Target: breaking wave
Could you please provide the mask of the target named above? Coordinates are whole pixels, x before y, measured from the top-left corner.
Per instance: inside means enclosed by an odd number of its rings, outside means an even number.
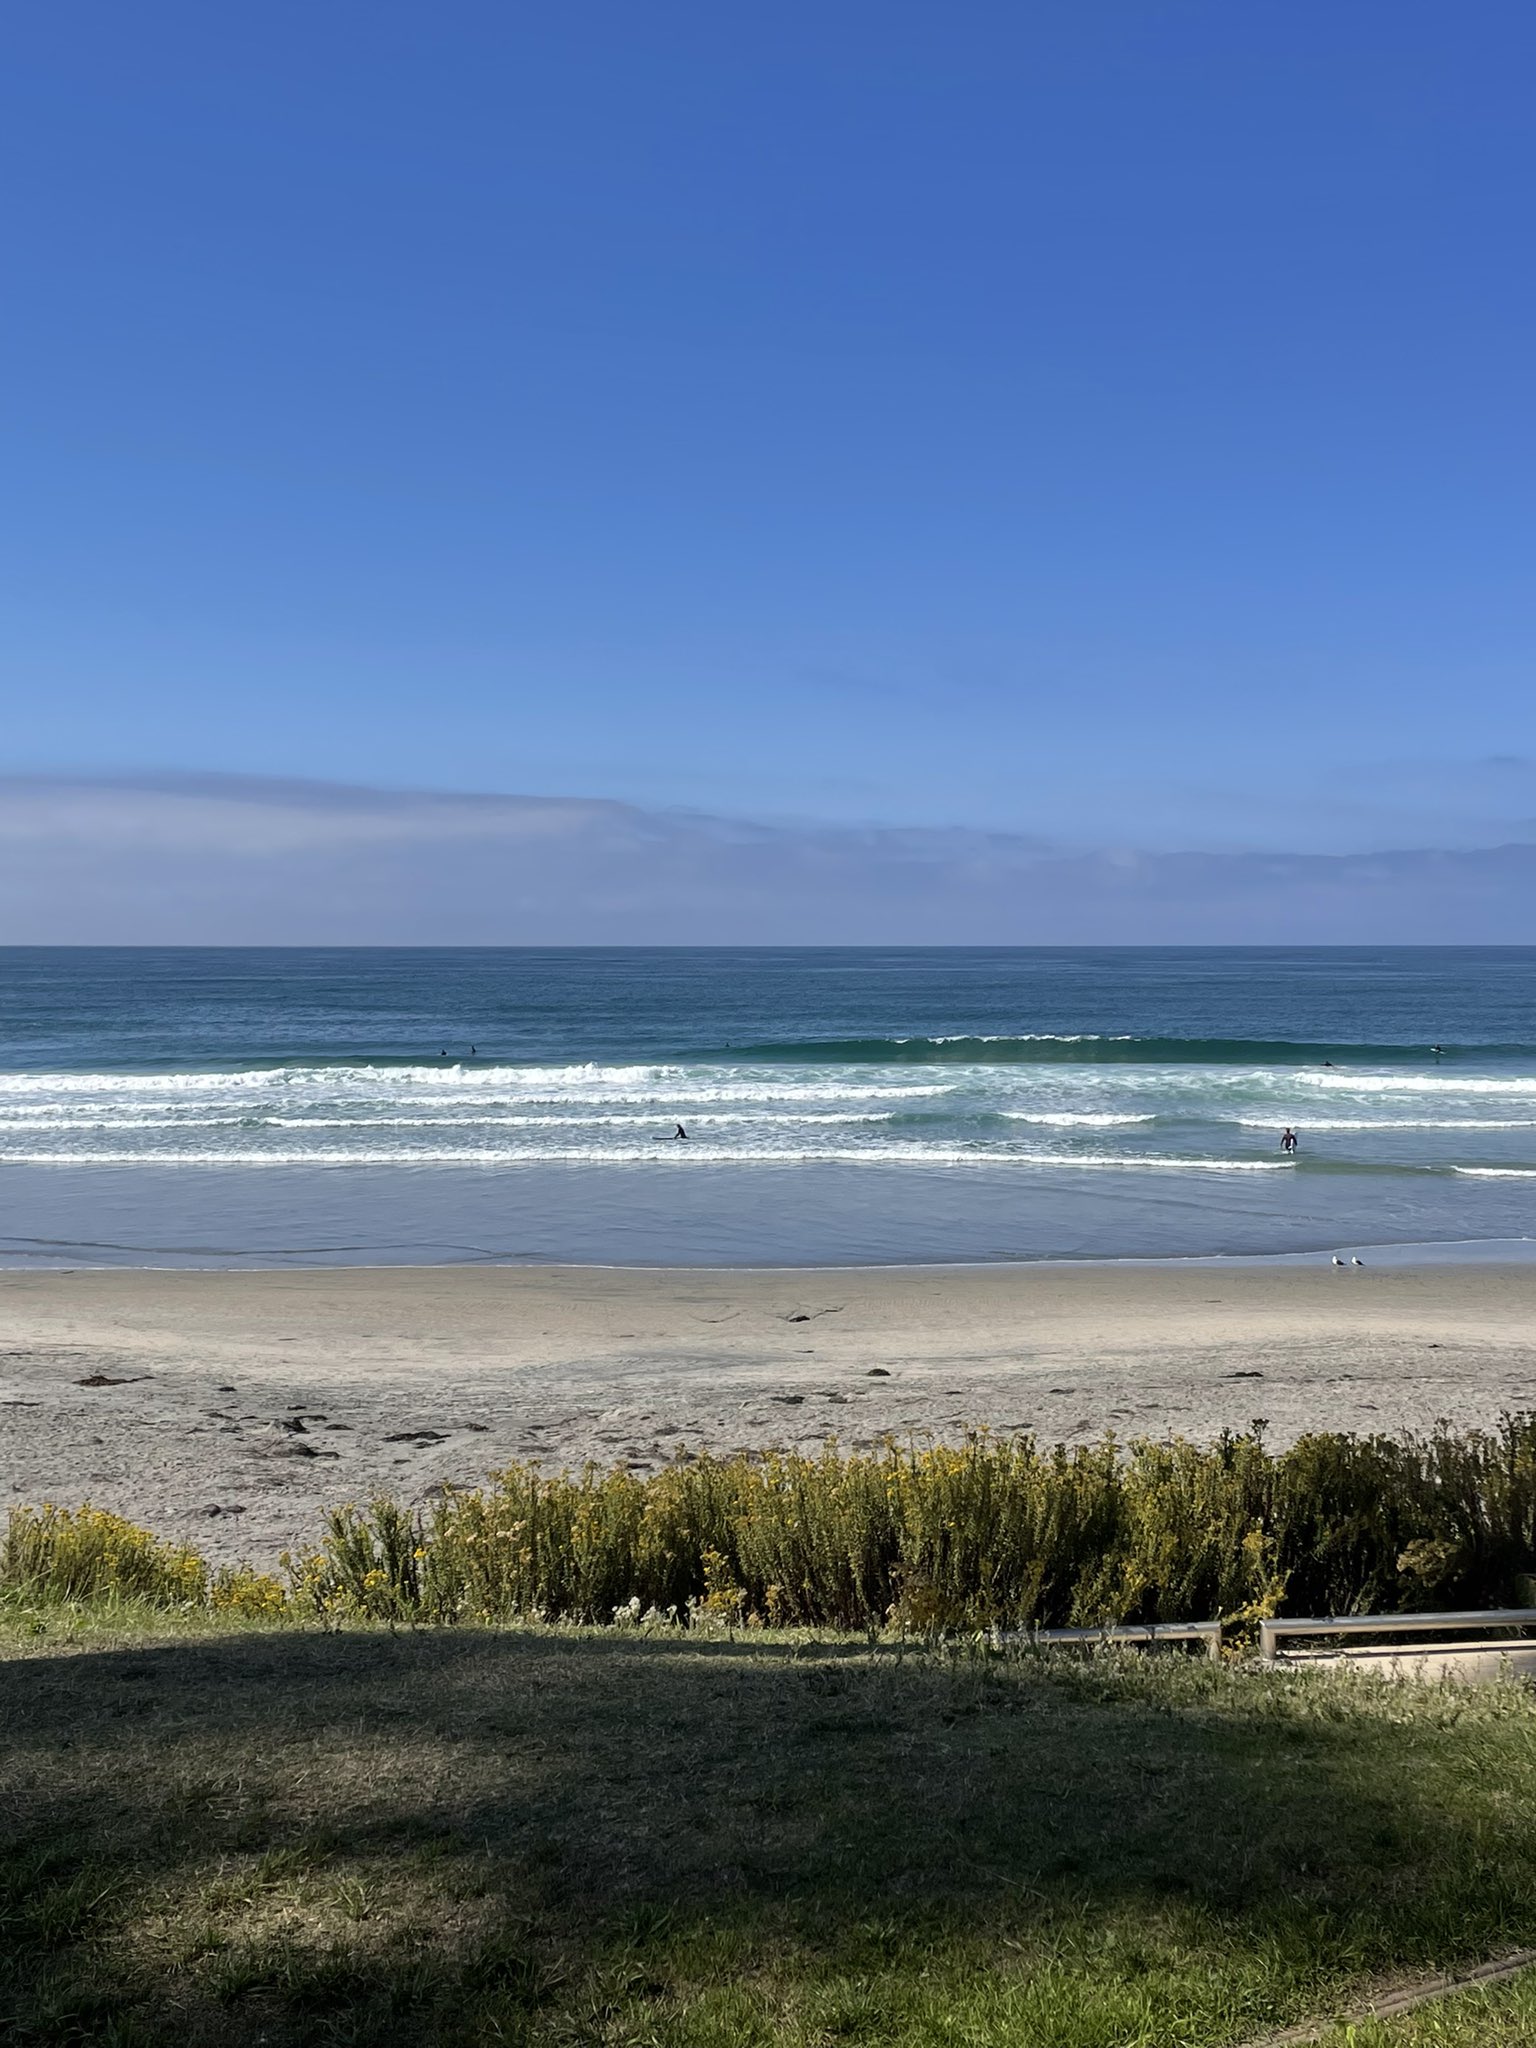
[[[912,1036],[771,1042],[717,1048],[702,1056],[708,1059],[783,1063],[1000,1065],[1091,1064],[1320,1065],[1326,1062],[1433,1064],[1437,1054],[1430,1045],[1116,1035],[1027,1033],[1016,1035]],[[1441,1061],[1536,1059],[1536,1046],[1520,1044],[1483,1045],[1445,1044],[1440,1048]]]

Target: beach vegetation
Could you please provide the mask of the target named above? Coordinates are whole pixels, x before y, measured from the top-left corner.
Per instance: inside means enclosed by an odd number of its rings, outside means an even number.
[[[276,1620],[290,1610],[292,1589],[278,1577],[243,1566],[212,1568],[191,1546],[165,1541],[122,1517],[94,1507],[64,1508],[50,1503],[38,1508],[12,1508],[0,1547],[0,1597],[10,1609],[65,1606],[88,1608],[203,1609],[215,1616]]]
[[[1201,1446],[1182,1440],[1051,1447],[979,1433],[958,1446],[885,1446],[872,1452],[683,1458],[651,1477],[593,1467],[571,1474],[514,1466],[483,1488],[455,1490],[414,1515],[385,1500],[333,1512],[321,1546],[292,1567],[293,1598],[327,1616],[422,1622],[557,1621],[607,1625],[626,1612],[687,1625],[806,1626],[921,1635],[1221,1618],[1237,1639],[1270,1614],[1382,1612],[1520,1603],[1536,1565],[1536,1416],[1508,1416],[1496,1430],[1369,1437],[1318,1433],[1271,1452],[1258,1429]]]
[[[1524,1604],[1536,1569],[1536,1415],[1506,1416],[1497,1429],[1378,1437],[1319,1432],[1272,1451],[1258,1428],[1202,1446],[1183,1440],[1056,1446],[976,1432],[960,1445],[886,1445],[870,1452],[683,1457],[648,1477],[622,1468],[551,1472],[523,1463],[415,1510],[385,1498],[332,1511],[315,1547],[285,1559],[283,1575],[210,1567],[194,1553],[93,1508],[14,1510],[0,1558],[0,1588],[12,1601],[123,1599],[243,1616],[407,1625],[528,1623],[715,1628],[813,1627],[921,1638],[1066,1626],[1221,1619],[1239,1645],[1263,1617]]]

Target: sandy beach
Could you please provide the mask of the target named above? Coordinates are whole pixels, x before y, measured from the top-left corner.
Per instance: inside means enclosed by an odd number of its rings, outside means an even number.
[[[973,1425],[1071,1442],[1103,1433],[1208,1436],[1263,1416],[1276,1443],[1311,1429],[1421,1430],[1440,1418],[1475,1425],[1536,1402],[1536,1266],[1454,1266],[1338,1271],[1322,1264],[1267,1267],[1088,1265],[777,1271],[421,1268],[241,1272],[133,1270],[0,1275],[0,1493],[7,1503],[91,1501],[198,1544],[211,1557],[264,1562],[315,1535],[323,1507],[383,1489],[413,1502],[522,1458],[557,1466],[592,1459],[651,1471],[685,1448],[870,1446],[886,1435],[954,1437]]]

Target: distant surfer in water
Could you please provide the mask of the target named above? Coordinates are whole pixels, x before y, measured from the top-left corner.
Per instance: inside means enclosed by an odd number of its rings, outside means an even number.
[[[1281,1150],[1288,1155],[1295,1153],[1298,1148],[1298,1140],[1294,1129],[1286,1126],[1280,1142]]]
[[[688,1139],[688,1133],[682,1124],[678,1122],[670,1139],[657,1139],[658,1142],[670,1142]]]
[[[683,1126],[680,1122],[676,1124],[674,1135],[674,1139],[679,1140],[687,1140],[688,1134]]]

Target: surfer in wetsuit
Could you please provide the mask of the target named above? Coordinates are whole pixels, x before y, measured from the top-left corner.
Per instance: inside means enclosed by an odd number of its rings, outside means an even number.
[[[1282,1135],[1280,1144],[1282,1151],[1288,1155],[1295,1153],[1298,1147],[1298,1141],[1294,1128],[1286,1127]]]
[[[675,1125],[674,1139],[679,1140],[687,1140],[688,1134],[683,1126],[680,1122]]]

